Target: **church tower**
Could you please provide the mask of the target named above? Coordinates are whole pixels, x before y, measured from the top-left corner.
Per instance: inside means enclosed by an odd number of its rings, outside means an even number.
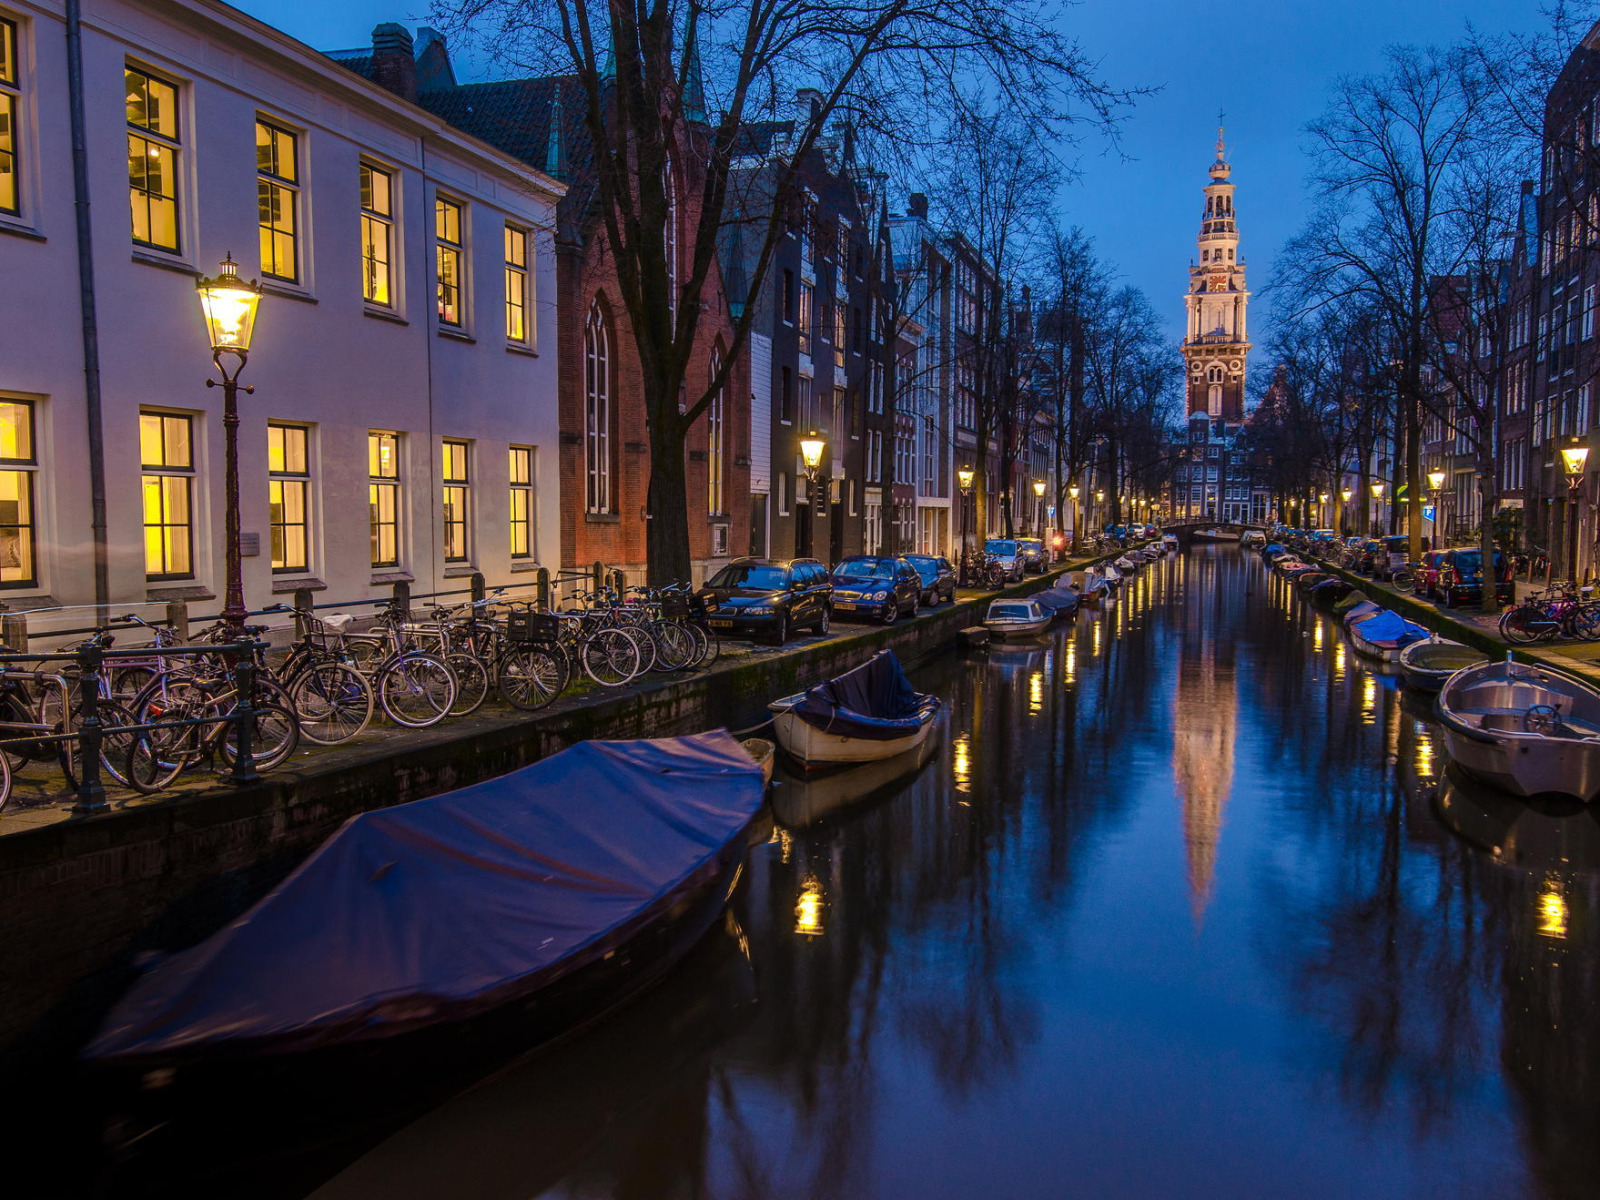
[[[1236,426],[1243,422],[1246,362],[1250,348],[1246,322],[1249,296],[1245,283],[1245,265],[1238,252],[1239,240],[1233,203],[1234,185],[1228,181],[1232,170],[1225,156],[1225,145],[1220,127],[1215,160],[1208,169],[1211,181],[1205,188],[1205,206],[1198,242],[1199,260],[1191,265],[1187,309],[1187,330],[1182,349],[1186,367],[1188,416],[1192,419],[1202,417]]]

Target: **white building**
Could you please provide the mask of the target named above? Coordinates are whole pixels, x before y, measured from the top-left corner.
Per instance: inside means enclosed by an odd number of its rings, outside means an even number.
[[[191,599],[196,615],[217,612],[225,585],[222,391],[204,386],[211,363],[193,283],[228,253],[265,287],[239,409],[245,601],[256,609],[301,587],[340,601],[384,594],[402,578],[419,594],[461,587],[475,570],[499,584],[558,561],[555,275],[550,234],[561,185],[268,26],[211,0],[87,0],[81,23],[81,76],[69,69],[69,16],[60,0],[0,0],[0,582],[0,601],[13,611],[64,605]],[[79,101],[83,155],[75,172],[73,102]],[[95,494],[104,495],[103,528],[95,518]]]

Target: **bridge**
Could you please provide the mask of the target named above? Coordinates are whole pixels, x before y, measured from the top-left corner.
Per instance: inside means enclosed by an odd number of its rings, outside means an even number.
[[[1214,517],[1197,516],[1170,519],[1160,524],[1163,533],[1177,534],[1181,544],[1190,544],[1196,531],[1214,529],[1221,531],[1235,538],[1250,530],[1265,532],[1268,527],[1265,522],[1245,522],[1221,520]]]

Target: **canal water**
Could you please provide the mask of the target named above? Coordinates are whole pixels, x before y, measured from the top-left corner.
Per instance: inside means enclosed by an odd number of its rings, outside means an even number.
[[[920,760],[810,782],[782,777],[731,917],[665,984],[606,1024],[556,1050],[527,1058],[409,1123],[280,1178],[270,1170],[212,1194],[266,1191],[332,1200],[697,1197],[707,1200],[1110,1197],[1570,1197],[1600,1195],[1600,988],[1594,923],[1600,828],[1588,810],[1535,809],[1452,782],[1428,707],[1356,656],[1333,623],[1237,548],[1200,547],[1146,569],[1113,604],[1034,644],[970,652],[918,673],[918,685],[947,697],[946,727]]]

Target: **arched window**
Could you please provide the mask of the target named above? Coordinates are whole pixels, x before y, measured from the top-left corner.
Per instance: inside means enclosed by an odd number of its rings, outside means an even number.
[[[1208,391],[1208,414],[1213,417],[1221,417],[1222,399],[1222,386],[1218,384],[1211,384]]]
[[[611,454],[611,422],[609,359],[609,333],[599,305],[595,303],[591,308],[585,327],[584,340],[584,433],[587,510],[594,513],[610,513],[613,509]]]
[[[725,512],[725,441],[724,400],[725,388],[719,387],[713,395],[707,410],[708,422],[707,458],[708,462],[708,507],[712,516]],[[720,351],[713,349],[709,365],[709,378],[714,379],[722,367],[722,357]]]
[[[668,310],[675,327],[678,292],[678,213],[676,184],[672,161],[669,153],[665,159],[663,167],[662,182],[665,201],[664,244],[668,290]]]

